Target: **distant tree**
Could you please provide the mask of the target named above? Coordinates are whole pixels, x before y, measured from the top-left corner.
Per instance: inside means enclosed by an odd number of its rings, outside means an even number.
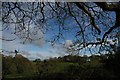
[[[2,61],[2,67],[3,75],[10,74],[16,74],[17,72],[16,64],[15,64],[12,56],[4,56],[3,54]]]
[[[18,51],[16,49],[15,52],[15,57],[17,55]]]
[[[19,54],[20,55],[16,55],[14,59],[14,63],[15,63],[17,69],[17,73],[24,73],[28,74],[34,72],[33,66],[31,61],[30,61],[26,58]]]
[[[42,60],[40,59],[36,59],[32,62],[40,62]]]

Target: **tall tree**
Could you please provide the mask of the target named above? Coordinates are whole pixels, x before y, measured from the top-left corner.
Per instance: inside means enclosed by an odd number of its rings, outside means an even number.
[[[71,34],[68,36],[74,36],[74,43],[71,47],[70,49],[75,50],[80,50],[85,48],[89,48],[89,50],[93,47],[99,46],[99,51],[100,51],[107,48],[103,48],[110,45],[109,39],[110,40],[112,40],[112,42],[117,43],[116,37],[117,33],[119,33],[120,30],[118,30],[120,26],[120,2],[51,2],[53,3],[49,2],[3,2],[2,5],[2,18],[3,24],[2,31],[4,31],[8,29],[10,29],[11,34],[16,35],[21,39],[23,40],[23,43],[28,42],[26,41],[31,42],[43,38],[40,36],[36,36],[34,35],[41,34],[40,32],[42,32],[42,34],[46,34],[52,31],[56,33],[51,34],[51,38],[50,38],[45,41],[49,41],[53,44],[62,39],[66,38],[66,34]],[[10,41],[16,39],[16,37],[14,38],[7,39],[3,37],[2,40]],[[54,27],[54,25],[57,25],[57,27]]]

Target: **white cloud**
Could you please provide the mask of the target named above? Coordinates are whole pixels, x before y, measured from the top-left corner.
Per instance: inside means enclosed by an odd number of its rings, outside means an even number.
[[[26,57],[27,57],[31,55],[30,53],[26,51],[23,51],[18,53],[21,54]]]
[[[73,44],[72,40],[65,40],[63,44],[59,45],[61,44],[55,44],[54,47],[54,51],[53,49],[54,53],[60,54],[58,55],[62,56],[70,54],[76,54],[78,52],[72,49]]]
[[[52,53],[48,50],[44,51],[32,51],[28,52],[32,55],[26,56],[30,59],[35,59],[40,58],[41,60],[45,59],[49,59],[51,56],[52,58],[55,57],[61,56],[60,55],[56,53]],[[53,48],[53,50],[54,50],[54,49]]]
[[[13,53],[15,49],[18,50],[18,49],[22,50],[26,47],[24,46],[26,45],[20,44],[19,40],[15,40],[13,41],[2,41],[2,49],[8,51],[13,51]]]
[[[28,37],[28,32],[24,30],[19,33],[17,33],[18,37],[21,38],[21,42],[24,42],[26,44],[33,44],[40,47],[44,45],[45,41],[44,39],[44,35],[41,29],[38,28],[40,27],[36,27],[30,26],[29,29],[29,35]],[[30,38],[30,39],[29,40],[29,38]]]
[[[27,56],[28,58],[33,59],[40,58],[41,60],[50,58],[51,56],[52,58],[55,57],[63,56],[69,54],[68,52],[67,54],[67,49],[65,48],[65,44],[68,46],[72,44],[72,41],[70,40],[66,40],[64,43],[64,44],[59,45],[61,44],[55,44],[54,47],[50,47],[47,49],[40,51],[42,50],[32,51],[32,50],[27,53],[30,53],[32,55]]]
[[[64,47],[68,48],[69,47],[73,45],[73,42],[70,40],[66,40],[64,44]]]
[[[20,32],[16,34],[12,34],[14,31],[14,27],[12,26],[15,26],[11,24],[10,26],[9,24],[9,29],[7,29],[3,31],[2,32],[2,38],[6,40],[12,40],[14,41],[6,41],[2,40],[2,48],[8,51],[12,51],[16,49],[17,51],[19,47],[20,49],[25,48],[27,44],[33,44],[33,45],[41,47],[42,46],[45,44],[44,36],[41,30],[36,27],[37,28],[33,27],[33,25],[30,26],[29,35],[30,38],[33,39],[31,43],[30,39],[25,39],[28,38],[27,35],[28,35],[26,31],[24,30],[23,30]],[[20,44],[24,42],[25,40],[25,44]],[[26,38],[24,38],[25,36]],[[15,40],[13,40],[14,38]]]
[[[11,41],[2,41],[2,48],[7,51],[11,51],[14,53],[7,53],[7,52],[4,54],[10,54],[15,55],[14,50],[20,50],[20,53],[18,54],[21,54],[26,57],[30,59],[34,59],[39,58],[43,59],[51,57],[55,57],[62,56],[69,53],[65,52],[68,50],[66,49],[73,45],[73,42],[70,40],[65,40],[64,44],[60,45],[61,44],[57,45],[56,43],[55,48],[50,47],[50,49],[46,50],[41,50],[43,51],[37,50],[33,50],[30,46],[31,50],[29,49],[27,49],[30,43],[32,46],[32,47],[36,46],[40,48],[43,47],[44,43],[45,45],[44,35],[41,29],[38,29],[38,27],[30,26],[30,32],[29,37],[33,39],[32,43],[30,40],[26,39],[26,40],[25,44],[22,44],[20,43],[25,41],[25,38],[22,38],[27,36],[27,32],[24,30],[19,33],[15,34],[12,34],[11,36],[11,31],[12,31],[14,30],[9,30],[3,31],[3,38],[6,39],[12,39],[16,38],[15,40]],[[17,36],[16,35],[19,35]],[[23,39],[20,39],[21,38]],[[22,51],[24,52],[21,52]]]
[[[60,55],[61,56],[65,55],[66,53],[67,55],[66,51],[66,47],[65,49],[64,45],[55,45],[54,50],[51,50],[52,53],[56,53]]]
[[[113,45],[116,43],[118,43],[118,41],[115,42],[111,39],[109,39],[106,41]]]

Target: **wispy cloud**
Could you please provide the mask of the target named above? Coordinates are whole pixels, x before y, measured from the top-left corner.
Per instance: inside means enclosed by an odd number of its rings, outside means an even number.
[[[29,36],[32,40],[33,38],[33,41],[31,41],[27,39],[25,40],[24,36],[25,38],[27,35],[27,34],[24,30],[19,33],[18,32],[15,36],[15,34],[11,34],[11,33],[13,30],[13,28],[3,31],[3,38],[6,39],[11,39],[16,38],[15,40],[11,41],[2,41],[2,49],[6,50],[7,51],[12,51],[12,53],[9,53],[5,52],[5,54],[10,55],[8,54],[15,55],[14,50],[18,50],[20,52],[17,54],[21,54],[26,57],[30,59],[35,59],[37,58],[44,59],[52,57],[64,56],[62,55],[68,54],[67,52],[67,48],[69,48],[72,44],[73,46],[73,42],[70,40],[65,40],[63,44],[56,44],[54,48],[50,46],[44,47],[44,45],[46,45],[44,38],[44,35],[41,29],[38,29],[38,27],[35,27],[31,25],[29,29],[30,29],[30,33]],[[22,43],[25,41],[25,42],[23,45]],[[39,49],[34,49],[37,48]]]

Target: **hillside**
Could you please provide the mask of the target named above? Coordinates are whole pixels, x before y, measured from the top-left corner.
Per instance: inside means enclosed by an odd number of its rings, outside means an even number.
[[[17,55],[14,57],[10,56],[6,56],[2,55],[3,71],[3,80],[22,80],[26,79],[31,80],[92,80],[90,79],[99,80],[116,80],[120,78],[119,75],[120,75],[119,70],[120,72],[119,66],[120,68],[120,55],[116,54],[117,55],[113,54],[114,55],[101,55],[103,56],[94,55],[87,57],[89,56],[83,56],[70,55],[62,57],[55,58],[51,58],[46,60],[41,61],[40,59],[37,59],[33,61],[31,61],[21,55]]]

